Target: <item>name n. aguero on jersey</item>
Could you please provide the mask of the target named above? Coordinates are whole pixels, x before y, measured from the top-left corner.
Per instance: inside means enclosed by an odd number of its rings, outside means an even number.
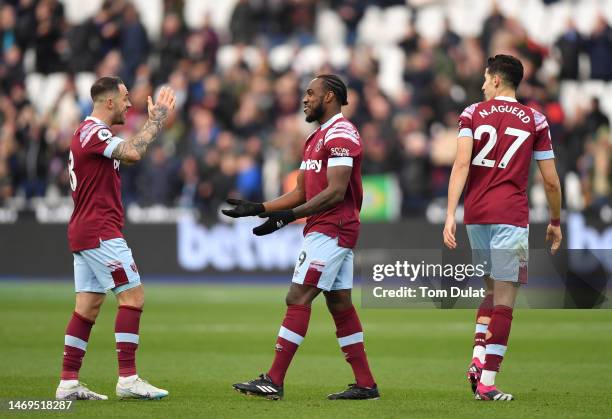
[[[483,118],[492,114],[498,112],[510,113],[517,116],[523,123],[529,123],[531,120],[530,116],[523,110],[516,106],[510,105],[491,105],[490,109],[479,109],[479,115]]]

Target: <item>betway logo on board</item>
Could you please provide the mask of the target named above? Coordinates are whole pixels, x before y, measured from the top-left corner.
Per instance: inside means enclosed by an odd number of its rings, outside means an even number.
[[[568,216],[567,225],[569,257],[570,266],[574,271],[583,273],[593,272],[601,264],[607,272],[612,272],[612,227],[608,227],[600,232],[593,227],[587,225],[585,218],[581,213],[573,213]],[[586,250],[580,253],[580,249]]]
[[[199,224],[190,217],[184,217],[177,222],[177,241],[178,261],[181,268],[190,271],[198,271],[208,268],[212,268],[220,271],[241,270],[289,270],[293,268],[302,245],[302,225],[290,225],[270,235],[259,237],[253,235],[252,228],[262,223],[264,220],[239,220],[232,225],[224,224],[218,224],[208,227]]]

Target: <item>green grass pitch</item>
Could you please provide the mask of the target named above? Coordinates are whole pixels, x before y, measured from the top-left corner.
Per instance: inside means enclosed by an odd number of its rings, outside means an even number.
[[[146,284],[147,299],[141,325],[141,341],[137,361],[139,374],[154,384],[169,390],[171,396],[161,401],[119,401],[115,399],[116,368],[113,329],[116,302],[110,294],[93,330],[80,378],[96,391],[110,395],[109,402],[77,402],[71,413],[44,413],[44,416],[177,418],[194,417],[280,417],[295,418],[342,417],[403,418],[409,417],[446,418],[506,417],[519,418],[543,417],[566,418],[610,417],[612,410],[612,310],[518,310],[515,314],[509,349],[498,380],[500,388],[513,393],[518,400],[510,403],[484,403],[473,401],[464,375],[471,353],[474,314],[472,310],[360,310],[370,363],[382,393],[382,400],[353,402],[327,401],[325,396],[352,381],[352,374],[337,345],[333,323],[321,299],[315,303],[308,334],[286,377],[285,400],[277,402],[245,397],[231,390],[231,383],[253,378],[270,366],[276,334],[284,312],[285,286],[243,286]],[[42,413],[14,413],[6,411],[6,401],[18,399],[47,400],[53,397],[60,370],[64,329],[73,306],[72,288],[68,282],[0,282],[0,400],[4,401],[0,417],[41,417]]]

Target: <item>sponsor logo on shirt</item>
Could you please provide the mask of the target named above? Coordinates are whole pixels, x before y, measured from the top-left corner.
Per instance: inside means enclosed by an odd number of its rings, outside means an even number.
[[[349,155],[349,150],[348,148],[338,147],[332,147],[330,151],[331,156],[336,157],[348,157]]]
[[[314,173],[319,173],[321,171],[322,165],[322,160],[315,160],[309,159],[304,162],[305,164],[305,169],[306,171],[310,170],[314,170],[316,172]]]

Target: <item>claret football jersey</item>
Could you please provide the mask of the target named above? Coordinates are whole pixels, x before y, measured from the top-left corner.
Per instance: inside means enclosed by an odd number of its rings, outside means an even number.
[[[508,224],[526,228],[529,221],[529,211],[527,189],[531,159],[542,160],[554,158],[552,144],[547,120],[540,112],[519,103],[514,98],[499,96],[491,100],[473,104],[463,111],[459,119],[459,142],[463,136],[474,139],[471,163],[465,189],[464,208],[464,224]]]
[[[68,166],[74,209],[68,227],[68,237],[70,249],[74,252],[99,247],[100,240],[105,240],[122,237],[121,231],[124,221],[123,208],[121,200],[121,182],[119,172],[120,162],[111,158],[113,150],[123,140],[113,135],[110,127],[100,120],[90,116],[83,121],[74,133],[71,141]]]
[[[304,235],[313,232],[319,232],[333,238],[337,237],[339,246],[353,249],[358,239],[360,224],[359,214],[361,207],[363,194],[361,178],[361,169],[362,149],[360,136],[355,126],[339,113],[332,117],[309,136],[304,146],[303,157],[300,168],[304,173],[306,199],[310,200],[327,187],[327,168],[343,165],[352,167],[352,171],[343,201],[331,208],[308,217],[304,231]]]

